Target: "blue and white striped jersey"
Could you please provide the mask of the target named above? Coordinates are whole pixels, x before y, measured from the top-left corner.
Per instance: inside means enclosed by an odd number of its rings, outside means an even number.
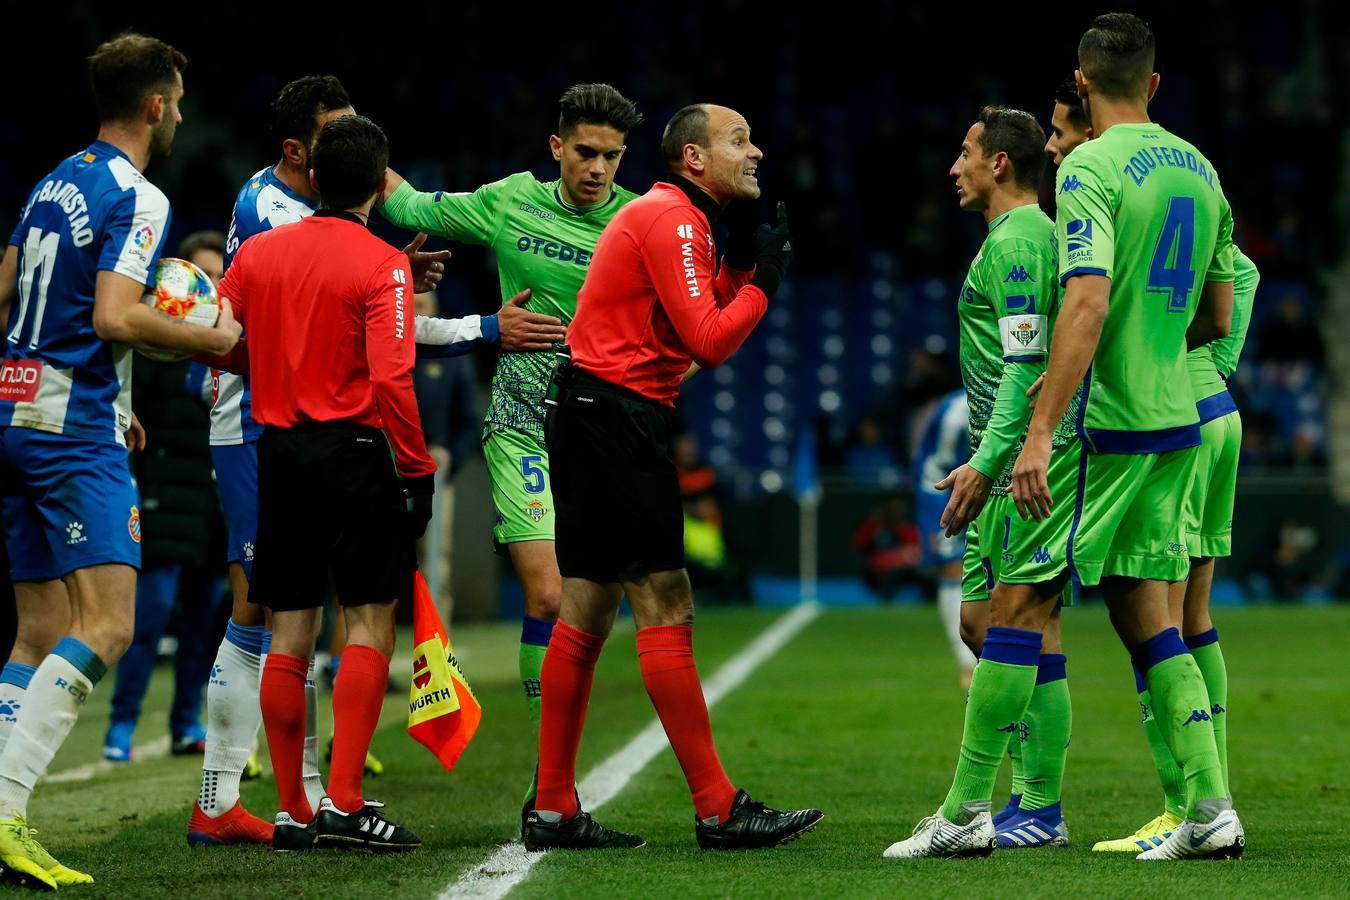
[[[970,458],[969,435],[969,407],[965,389],[958,389],[942,397],[926,427],[915,457],[916,491],[938,495],[933,486]]]
[[[311,215],[317,207],[317,201],[312,201],[294,192],[277,177],[273,167],[269,166],[252,175],[238,193],[227,238],[224,267],[227,271],[238,249],[248,238],[281,225],[297,222]],[[213,400],[211,414],[210,444],[214,446],[236,445],[254,442],[261,436],[262,428],[251,416],[251,391],[246,377],[213,369]]]
[[[91,440],[125,445],[124,432],[131,422],[131,347],[103,342],[93,328],[96,273],[107,270],[150,285],[169,229],[170,207],[164,193],[146,180],[122,151],[107,142],[97,141],[59,165],[35,187],[9,242],[18,252],[18,281],[6,329],[5,359],[0,367],[0,426],[24,427]]]

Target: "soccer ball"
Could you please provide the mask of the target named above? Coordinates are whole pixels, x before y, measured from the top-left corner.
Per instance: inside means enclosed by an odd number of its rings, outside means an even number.
[[[219,301],[214,284],[204,271],[187,260],[165,257],[160,260],[156,270],[154,287],[144,294],[141,302],[160,313],[193,324],[212,328],[216,324],[220,312]],[[187,354],[144,348],[138,348],[143,355],[158,361],[176,361],[186,358]]]

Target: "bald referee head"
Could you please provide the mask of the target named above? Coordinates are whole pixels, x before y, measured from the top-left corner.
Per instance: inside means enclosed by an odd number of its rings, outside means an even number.
[[[693,104],[680,109],[671,119],[663,132],[661,149],[670,173],[691,181],[724,207],[733,200],[757,200],[761,193],[756,171],[764,152],[751,141],[749,123],[742,114],[726,107],[710,104]]]

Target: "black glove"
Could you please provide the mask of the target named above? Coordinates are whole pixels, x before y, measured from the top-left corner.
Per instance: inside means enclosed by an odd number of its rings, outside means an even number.
[[[436,474],[430,474],[422,476],[400,479],[400,489],[405,505],[405,523],[408,534],[414,540],[422,537],[432,516],[432,499],[435,489]]]
[[[759,200],[732,200],[722,214],[722,219],[729,231],[723,254],[724,263],[730,267],[742,271],[748,271],[754,267],[758,252],[757,231],[761,222],[761,210]]]
[[[771,297],[777,289],[791,260],[792,252],[791,237],[787,223],[786,204],[782,201],[778,201],[776,223],[773,227],[766,224],[759,225],[757,236],[757,257],[755,273],[750,282],[762,290]]]

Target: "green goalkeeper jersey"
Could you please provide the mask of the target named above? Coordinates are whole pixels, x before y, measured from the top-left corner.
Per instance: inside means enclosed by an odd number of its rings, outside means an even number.
[[[1017,450],[1030,418],[1030,401],[1024,394],[1044,368],[1060,297],[1054,242],[1054,225],[1035,203],[1017,207],[991,221],[986,238],[968,271],[958,302],[961,374],[968,396],[972,467],[993,480],[995,493],[1006,492]],[[1075,438],[1076,407],[1073,402],[1052,439],[1055,447],[1064,446]]]
[[[598,238],[616,211],[637,196],[615,185],[608,200],[591,207],[576,207],[562,200],[558,181],[541,183],[528,171],[482,186],[471,193],[419,192],[405,182],[390,196],[382,210],[394,225],[489,248],[495,252],[503,301],[528,288],[533,291],[525,307],[535,312],[555,316],[567,325],[576,313],[577,297]],[[543,440],[544,397],[557,360],[553,352],[512,352],[499,354],[484,422],[484,435],[503,429],[515,429]]]
[[[1195,147],[1153,123],[1113,125],[1103,135],[1074,149],[1058,172],[1056,229],[1061,283],[1077,275],[1100,274],[1111,280],[1109,305],[1098,348],[1084,381],[1083,436],[1090,451],[1109,453],[1159,453],[1201,443],[1193,392],[1177,388],[1189,383],[1185,333],[1195,313],[1202,281],[1233,281],[1232,215],[1213,166]]]
[[[1226,381],[1234,372],[1243,347],[1251,319],[1255,293],[1259,282],[1259,273],[1254,263],[1234,245],[1234,265],[1233,310],[1231,328],[1228,336],[1191,351],[1187,357],[1196,400],[1200,401],[1226,390]]]

